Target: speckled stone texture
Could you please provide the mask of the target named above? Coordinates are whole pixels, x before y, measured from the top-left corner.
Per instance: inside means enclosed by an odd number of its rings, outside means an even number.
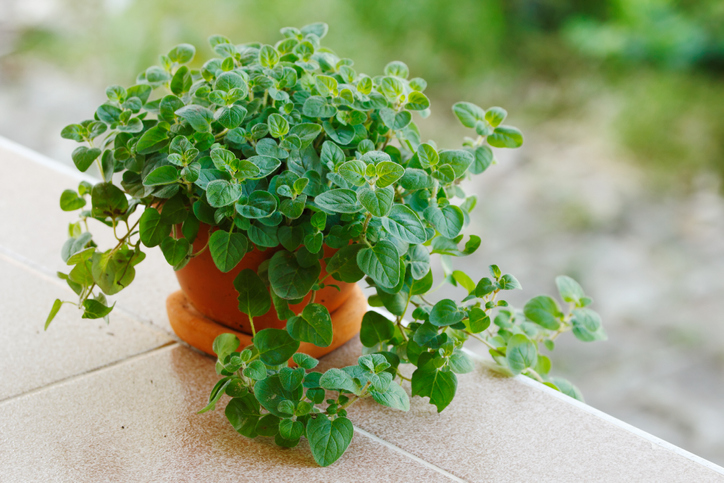
[[[109,327],[98,321],[81,320],[71,307],[64,307],[48,333],[41,330],[53,299],[72,295],[52,274],[64,265],[57,254],[72,216],[58,211],[57,200],[63,189],[77,185],[75,177],[34,161],[34,157],[0,146],[0,172],[13,172],[15,181],[6,185],[0,195],[0,482],[63,481],[77,482],[294,481],[353,481],[368,482],[451,481],[542,482],[619,481],[694,482],[724,481],[723,470],[611,419],[528,380],[500,378],[479,364],[475,372],[460,377],[457,399],[440,415],[423,399],[413,398],[410,413],[401,413],[364,401],[351,407],[350,416],[357,429],[349,451],[330,468],[317,468],[305,441],[293,450],[277,448],[269,438],[246,439],[233,431],[220,410],[198,415],[216,379],[213,360],[179,343],[171,333],[165,311],[165,298],[179,286],[158,250],[149,250],[147,260],[138,267],[135,284],[114,298],[119,302]],[[359,340],[355,339],[323,359],[321,367],[354,364],[360,352]],[[111,242],[99,235],[100,245]]]
[[[112,325],[108,325],[102,320],[82,320],[78,310],[73,305],[65,305],[47,332],[43,332],[43,325],[54,299],[71,299],[76,295],[58,279],[50,278],[5,256],[0,251],[0,400],[32,390],[77,374],[87,372],[163,345],[173,341],[168,334],[138,322],[120,313],[115,315]]]

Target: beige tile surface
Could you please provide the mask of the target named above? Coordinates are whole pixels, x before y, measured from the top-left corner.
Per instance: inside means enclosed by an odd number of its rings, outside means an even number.
[[[45,276],[24,267],[19,263],[0,254],[0,400],[25,392],[74,375],[88,371],[168,343],[172,340],[165,332],[140,323],[118,313],[109,327],[103,320],[83,320],[74,306],[65,305],[47,332],[43,332],[44,322],[55,298],[68,299],[76,294]]]
[[[80,180],[37,163],[6,148],[0,142],[0,171],[14,173],[14,182],[4,185],[0,203],[0,252],[18,258],[25,259],[47,273],[52,274],[59,270],[68,270],[60,257],[60,250],[67,237],[68,223],[77,221],[77,214],[62,212],[59,207],[59,195],[66,189],[76,189]],[[136,267],[136,277],[133,284],[112,298],[123,308],[139,320],[152,323],[172,333],[165,310],[165,297],[179,288],[172,269],[166,262],[159,249],[147,249],[147,259]],[[99,246],[110,248],[114,245],[111,231],[96,221],[90,219],[89,224]],[[112,324],[117,314],[111,314]]]
[[[467,481],[515,482],[520,481],[578,482],[582,481],[631,482],[651,481],[662,482],[724,482],[724,476],[580,409],[539,389],[509,378],[501,377],[479,365],[473,373],[460,376],[455,400],[441,414],[424,398],[411,398],[411,410],[406,413],[382,407],[369,400],[363,400],[350,408],[349,415],[355,425]],[[323,360],[321,368],[353,364],[362,349],[359,340],[355,339]]]
[[[347,453],[335,464],[326,468],[317,467],[305,442],[292,449],[282,449],[275,446],[271,438],[248,439],[236,433],[226,420],[222,410],[199,415],[194,413],[203,406],[216,377],[211,360],[184,347],[176,345],[66,383],[0,404],[0,482],[60,481],[87,482],[110,481],[134,482],[261,481],[271,482],[306,481],[323,482],[452,481],[440,473],[360,434],[355,434]]]

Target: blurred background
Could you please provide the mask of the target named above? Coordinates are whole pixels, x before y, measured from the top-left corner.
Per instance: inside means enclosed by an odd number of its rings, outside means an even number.
[[[508,122],[522,129],[526,137],[524,148],[499,154],[500,163],[469,184],[480,198],[470,232],[483,235],[483,247],[472,257],[458,262],[478,278],[485,275],[490,262],[517,276],[525,290],[508,298],[517,304],[538,293],[555,294],[554,276],[565,273],[579,280],[595,301],[593,308],[601,313],[610,341],[587,344],[562,337],[552,358],[556,372],[578,384],[589,404],[712,461],[724,465],[724,189],[724,3],[720,0],[455,0],[312,0],[300,1],[190,0],[0,0],[0,134],[67,164],[75,144],[59,137],[62,126],[88,118],[105,99],[104,88],[110,84],[133,85],[135,76],[178,42],[197,44],[197,66],[212,55],[205,38],[218,32],[238,43],[253,41],[275,42],[280,28],[324,20],[331,28],[324,42],[341,56],[354,58],[356,70],[374,75],[390,60],[406,61],[413,75],[428,79],[433,115],[420,123],[423,139],[434,138],[444,147],[457,147],[466,133],[451,113],[450,106],[459,99],[509,110]]]

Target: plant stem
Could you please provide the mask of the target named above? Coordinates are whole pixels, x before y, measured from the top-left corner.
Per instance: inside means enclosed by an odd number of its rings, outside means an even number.
[[[367,382],[365,386],[362,389],[359,396],[355,395],[351,398],[344,404],[340,405],[339,409],[345,409],[350,406],[358,400],[364,397],[365,397],[367,389],[371,386],[370,382]]]
[[[249,320],[252,332],[252,338],[254,338],[256,334],[253,318],[251,315],[248,315]]]
[[[545,382],[541,376],[535,370],[531,368],[528,368],[523,371],[524,375],[525,374],[533,376],[533,378],[537,380],[538,382],[543,383]]]
[[[497,351],[498,351],[497,347],[496,347],[491,344],[486,340],[478,336],[477,335],[466,330],[467,331],[463,331],[466,333],[470,336],[483,343],[491,349]]]

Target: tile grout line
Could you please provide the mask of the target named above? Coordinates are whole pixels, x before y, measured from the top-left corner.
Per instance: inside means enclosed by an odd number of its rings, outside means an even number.
[[[134,354],[123,359],[117,360],[90,370],[69,376],[52,382],[43,386],[32,389],[0,400],[0,406],[18,399],[45,391],[60,385],[77,380],[96,373],[111,369],[129,362],[133,362],[155,354],[164,350],[169,350],[182,345],[175,341],[169,341],[161,345],[139,353]]]
[[[354,425],[354,431],[369,438],[370,439],[399,453],[413,460],[434,471],[443,475],[456,482],[466,483],[466,481],[431,463],[375,435]]]
[[[68,286],[57,278],[52,270],[4,246],[0,245],[0,258],[23,269],[30,271],[48,282],[65,289],[70,290]],[[176,339],[176,335],[169,332],[163,328],[156,325],[149,319],[145,319],[136,313],[125,308],[121,305],[113,309],[118,311],[135,322],[161,332]]]
[[[563,402],[578,408],[591,415],[599,418],[619,428],[629,432],[661,448],[672,452],[691,461],[699,464],[720,474],[724,475],[724,468],[714,463],[658,437],[578,400],[564,394],[537,381],[523,375],[519,375],[510,379],[543,392]],[[487,366],[491,362],[479,354],[466,348],[462,350],[476,360]]]

